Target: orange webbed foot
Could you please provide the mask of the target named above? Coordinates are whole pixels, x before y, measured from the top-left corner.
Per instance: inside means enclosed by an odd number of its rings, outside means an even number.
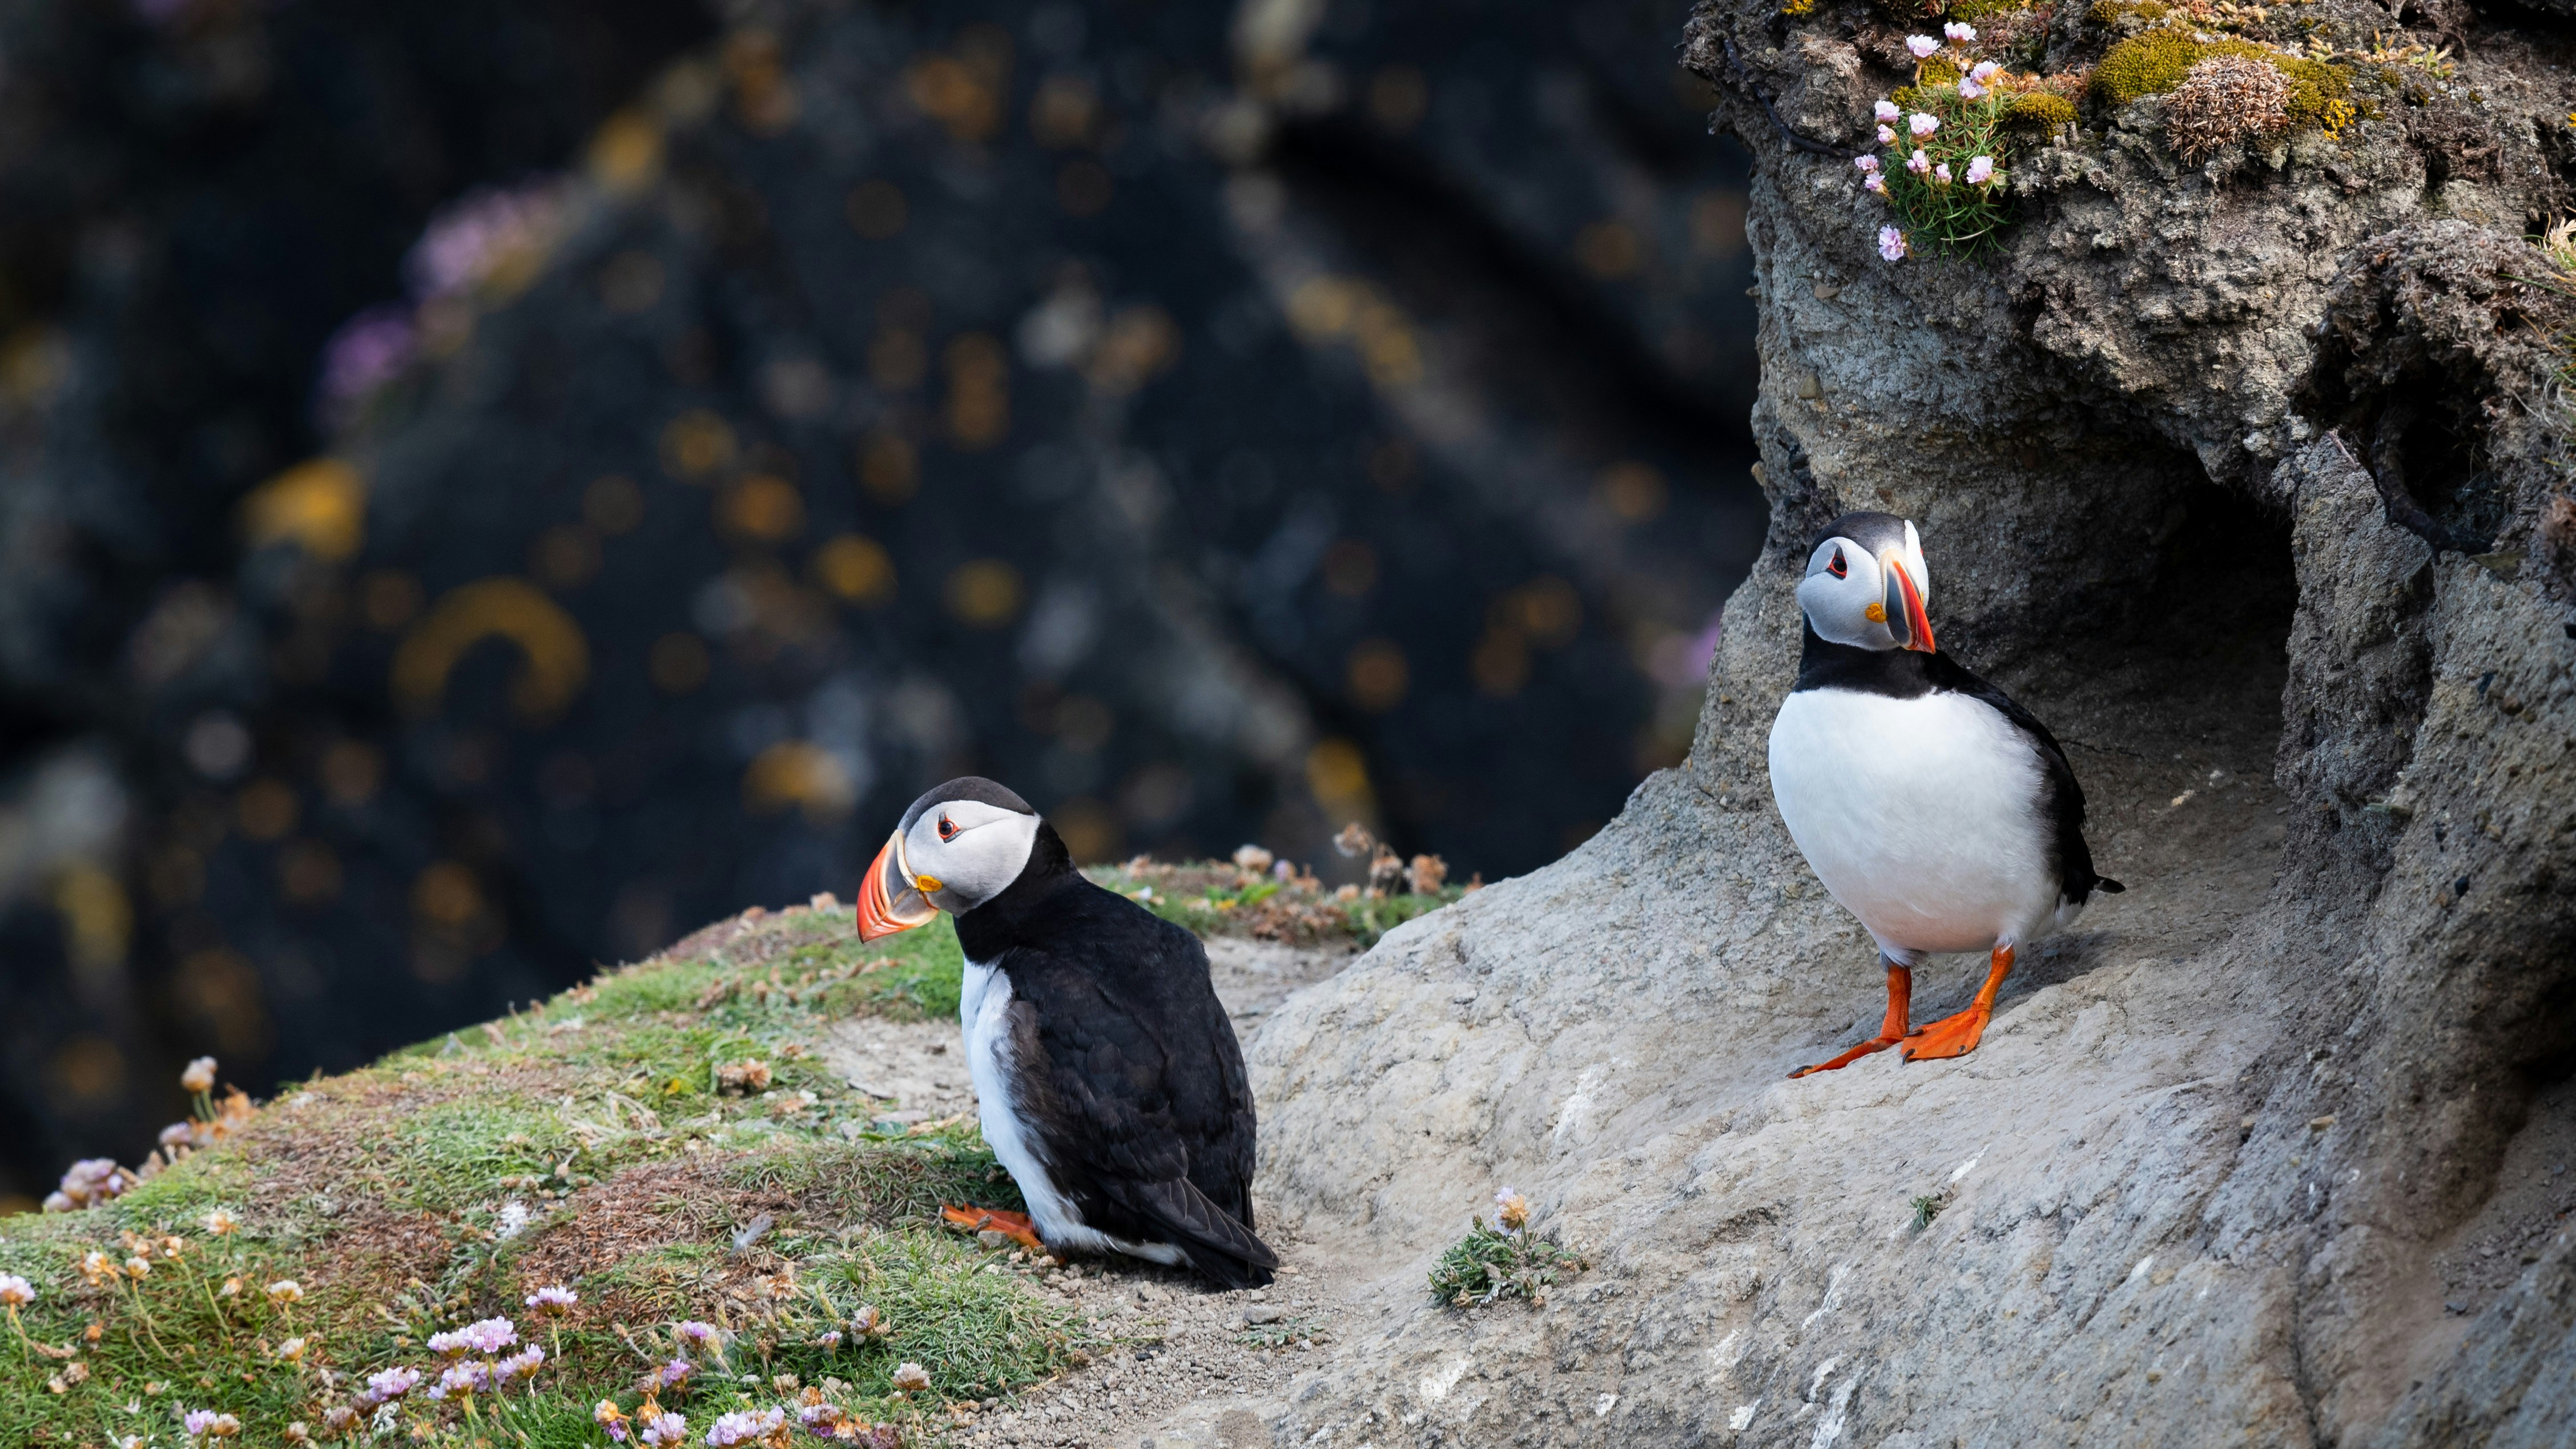
[[[1977,1047],[1991,1018],[1991,1008],[1973,1005],[1968,1009],[1923,1028],[1906,1042],[1903,1059],[1909,1061],[1951,1058],[1966,1055]]]
[[[942,1205],[943,1221],[970,1232],[992,1231],[1001,1233],[1032,1251],[1043,1252],[1045,1248],[1028,1216],[1017,1212],[951,1205]]]
[[[1961,1057],[1976,1049],[1989,1022],[1999,989],[2014,965],[2015,947],[1999,944],[1991,954],[1989,975],[1968,1009],[1926,1027],[1909,1039],[1902,1057],[1908,1061]]]
[[[1862,1057],[1899,1045],[1903,1038],[1881,1036],[1863,1042],[1826,1061],[1801,1068],[1789,1074],[1789,1079],[1795,1080],[1814,1073],[1837,1070]]]
[[[1887,1010],[1879,1034],[1824,1062],[1800,1068],[1789,1075],[1794,1080],[1814,1073],[1837,1070],[1862,1057],[1897,1046],[1907,1037],[1910,1005],[1911,968],[1887,961]]]

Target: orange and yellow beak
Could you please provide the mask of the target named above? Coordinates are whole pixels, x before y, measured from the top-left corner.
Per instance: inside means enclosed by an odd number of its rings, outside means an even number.
[[[910,870],[902,834],[898,830],[885,844],[867,869],[856,907],[856,930],[863,943],[930,923],[939,911],[928,897],[941,886],[935,878],[916,875]]]
[[[1890,550],[1880,560],[1885,581],[1885,593],[1882,605],[1888,626],[1901,648],[1928,653],[1935,652],[1933,634],[1921,596],[1900,554]]]

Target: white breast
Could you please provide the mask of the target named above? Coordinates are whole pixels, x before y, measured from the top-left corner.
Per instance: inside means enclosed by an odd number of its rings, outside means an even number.
[[[964,965],[961,998],[961,1024],[970,1074],[977,1094],[980,1129],[987,1144],[1020,1189],[1039,1234],[1050,1247],[1119,1252],[1171,1265],[1183,1261],[1183,1253],[1168,1244],[1131,1244],[1085,1225],[1074,1203],[1057,1187],[1049,1172],[1042,1141],[1020,1114],[1008,1012],[1013,997],[1007,974],[969,960]]]
[[[1893,959],[1909,963],[1921,954],[1976,951],[2034,940],[2056,924],[2060,894],[2051,849],[2052,827],[2041,811],[2044,778],[2034,745],[1996,709],[1968,695],[1943,691],[1908,699],[1849,690],[1821,689],[1791,693],[1775,719],[1768,750],[1774,798],[1793,838],[1828,891],[1861,921]]]

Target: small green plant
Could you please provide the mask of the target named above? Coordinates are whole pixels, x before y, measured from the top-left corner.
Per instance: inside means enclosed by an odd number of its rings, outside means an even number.
[[[1879,253],[1890,262],[1901,260],[1926,241],[1954,256],[1973,257],[1994,249],[2011,212],[2001,160],[2011,144],[2010,130],[2030,116],[2016,116],[2013,81],[1995,61],[1968,62],[1964,47],[1976,39],[1975,27],[1955,20],[1945,25],[1943,39],[1918,34],[1906,42],[1918,61],[1917,83],[1876,104],[1878,152],[1857,157],[1863,188],[1885,199],[1901,223],[1879,228]]]
[[[1928,1228],[1946,1204],[1943,1196],[1936,1194],[1914,1196],[1910,1201],[1912,1212],[1912,1231],[1919,1233]]]
[[[1579,1253],[1553,1238],[1530,1232],[1528,1203],[1507,1186],[1497,1193],[1496,1223],[1489,1227],[1481,1216],[1472,1217],[1470,1233],[1443,1253],[1428,1277],[1434,1298],[1460,1308],[1489,1305],[1501,1299],[1515,1297],[1543,1306],[1547,1290],[1563,1275],[1581,1271],[1589,1265]]]

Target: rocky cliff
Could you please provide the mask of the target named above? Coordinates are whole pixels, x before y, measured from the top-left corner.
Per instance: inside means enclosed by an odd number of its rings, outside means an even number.
[[[1274,1020],[1256,1041],[1273,1197],[1387,1261],[1377,1328],[1277,1408],[1282,1443],[2561,1443],[2573,1431],[2576,1028],[2576,687],[2564,394],[2576,280],[2541,236],[2569,203],[2568,37],[2534,18],[2344,6],[1975,8],[1972,40],[1944,39],[1934,18],[1831,4],[1700,7],[1687,55],[1726,95],[1717,118],[1754,147],[1764,388],[1755,412],[1774,524],[1763,558],[1733,599],[1690,761],[1642,785],[1614,826],[1564,860],[1409,928]],[[1877,1016],[1869,941],[1818,889],[1768,803],[1763,740],[1797,655],[1793,586],[1811,527],[1847,508],[1887,508],[1921,522],[1943,645],[2002,682],[2064,736],[2092,803],[2096,858],[2130,885],[2016,975],[1981,1051],[1937,1065],[1876,1057],[1828,1078],[1782,1080]],[[1957,127],[1978,77],[2007,98],[2056,96],[2031,131],[1993,131],[2001,232],[1944,254],[1934,216],[1866,190],[1877,97]],[[1499,1181],[1519,1185],[1599,1266],[1544,1310],[1457,1314],[1429,1303],[1413,1274]],[[2345,111],[2323,126],[2247,122],[2220,151],[2181,161],[2173,92],[2229,46],[2286,76],[2321,56]],[[2137,95],[2118,89],[2144,40],[2184,59]],[[1919,1009],[1951,1011],[1974,983],[1967,963]]]

